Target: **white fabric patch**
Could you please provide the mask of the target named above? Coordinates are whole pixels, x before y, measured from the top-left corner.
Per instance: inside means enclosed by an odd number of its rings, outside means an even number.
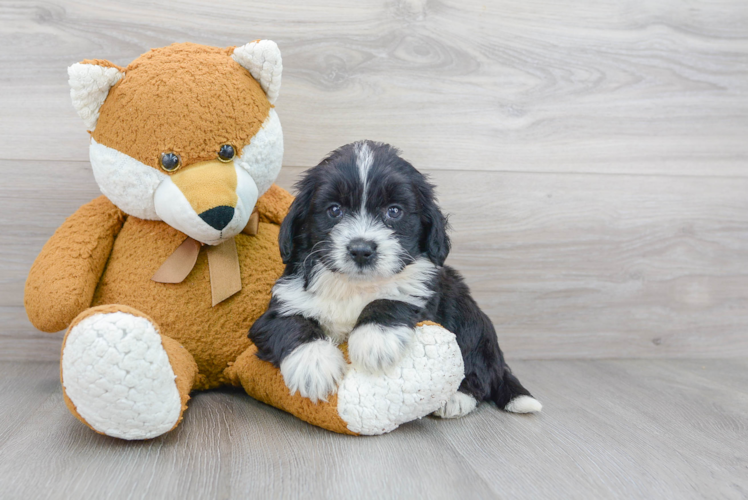
[[[514,398],[506,405],[505,410],[509,412],[518,413],[529,413],[540,412],[542,409],[542,404],[534,398],[530,396],[523,395]]]
[[[275,110],[270,108],[268,116],[260,129],[255,136],[251,138],[250,143],[243,147],[241,157],[235,159],[235,163],[250,174],[257,186],[259,196],[263,195],[271,186],[276,179],[281,169],[284,151],[283,136],[280,120]]]
[[[94,176],[101,192],[120,209],[129,215],[148,220],[161,220],[156,211],[154,200],[154,195],[160,183],[169,178],[166,174],[147,165],[117,150],[96,142],[92,137],[89,152]]]
[[[235,49],[232,58],[243,67],[248,70],[254,79],[258,81],[265,92],[268,100],[273,105],[278,97],[280,89],[283,65],[280,50],[275,42],[268,40],[258,40]]]
[[[388,327],[373,323],[368,323],[355,328],[350,334],[348,342],[348,352],[352,364],[358,368],[371,373],[378,373],[387,371],[403,357],[413,336],[413,329],[406,326]]]
[[[165,433],[174,427],[181,413],[181,399],[175,383],[176,378],[161,342],[161,337],[147,319],[121,312],[92,315],[72,328],[67,338],[62,358],[62,375],[64,390],[75,405],[78,412],[91,427],[110,436],[129,440],[153,438]]]
[[[437,269],[428,259],[422,258],[404,268],[401,272],[387,278],[371,279],[356,279],[340,273],[333,272],[321,266],[315,270],[309,286],[305,289],[303,277],[293,276],[279,279],[273,288],[273,295],[280,301],[279,312],[283,315],[300,315],[318,320],[326,334],[338,343],[345,341],[365,306],[377,299],[399,300],[422,308],[433,293],[428,285]]]
[[[472,412],[477,407],[477,400],[472,396],[458,391],[450,397],[448,401],[439,409],[433,413],[433,415],[442,418],[460,418]]]
[[[280,366],[280,370],[286,384],[292,395],[298,391],[301,396],[308,398],[315,403],[319,400],[327,401],[327,396],[334,393],[347,368],[342,352],[332,343],[326,340],[317,340],[301,345],[283,360]]]
[[[427,415],[439,409],[457,390],[464,376],[464,368],[462,356],[454,334],[439,326],[427,325],[416,328],[410,348],[400,362],[387,375],[372,375],[351,367],[338,388],[338,412],[350,431],[365,435],[377,435],[392,431],[401,424]]]
[[[105,100],[111,87],[117,83],[125,74],[114,67],[105,67],[97,65],[76,63],[68,68],[70,91],[72,102],[78,114],[85,124],[88,130],[93,131],[97,124],[100,108]]]

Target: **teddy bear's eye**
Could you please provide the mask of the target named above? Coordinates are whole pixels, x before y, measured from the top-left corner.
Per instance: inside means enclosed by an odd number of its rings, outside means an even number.
[[[235,150],[233,146],[228,144],[223,144],[218,153],[218,158],[220,161],[227,162],[232,161],[235,156]]]
[[[181,160],[180,156],[172,152],[167,153],[162,153],[161,156],[161,161],[160,161],[162,169],[168,172],[172,172],[178,169],[181,165]]]

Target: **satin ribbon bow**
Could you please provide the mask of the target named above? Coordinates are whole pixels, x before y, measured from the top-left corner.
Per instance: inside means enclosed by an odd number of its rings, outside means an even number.
[[[207,246],[206,250],[209,268],[212,300],[212,306],[216,305],[240,291],[242,287],[240,268],[235,239],[231,238],[216,246]],[[154,281],[161,283],[182,283],[193,269],[197,260],[202,243],[188,236],[182,244],[168,257],[151,278]],[[259,214],[256,209],[251,215],[247,225],[241,233],[253,236],[257,234],[259,227]]]

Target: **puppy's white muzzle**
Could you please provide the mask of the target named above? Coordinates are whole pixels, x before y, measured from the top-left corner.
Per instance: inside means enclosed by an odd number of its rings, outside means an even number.
[[[392,230],[387,227],[373,215],[365,213],[358,213],[348,216],[334,227],[330,234],[331,244],[331,256],[337,270],[352,277],[370,278],[377,277],[389,277],[401,270],[401,257],[403,250]],[[376,254],[369,265],[361,266],[351,249],[358,242],[365,242],[369,246],[376,249]]]

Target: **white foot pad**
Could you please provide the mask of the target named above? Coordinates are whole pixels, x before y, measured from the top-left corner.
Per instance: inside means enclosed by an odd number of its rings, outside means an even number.
[[[373,374],[360,370],[351,365],[338,389],[338,412],[350,431],[365,435],[374,435],[389,432],[405,422],[426,416],[440,408],[455,392],[464,377],[464,366],[462,356],[454,334],[439,326],[427,325],[415,328],[415,334],[403,358],[384,374]]]
[[[459,418],[464,416],[473,411],[477,405],[477,400],[473,397],[467,394],[458,391],[450,397],[450,398],[443,406],[433,413],[434,416],[442,418]]]
[[[166,353],[162,346],[161,337],[147,319],[122,312],[95,314],[84,319],[72,329],[67,337],[62,358],[62,376],[64,389],[79,413],[91,427],[107,435],[129,440],[154,438],[172,429],[177,422],[181,412],[181,399],[175,383],[175,376]]]
[[[514,398],[506,405],[505,410],[509,412],[518,413],[531,413],[540,412],[542,409],[542,405],[539,401],[532,397],[523,395]]]

